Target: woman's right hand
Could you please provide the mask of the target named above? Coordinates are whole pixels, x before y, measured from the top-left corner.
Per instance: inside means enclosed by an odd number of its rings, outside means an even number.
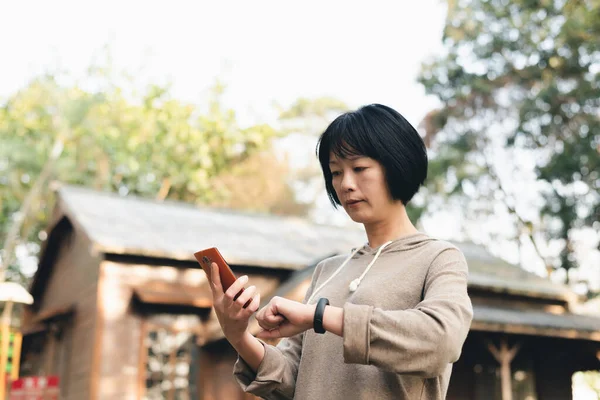
[[[213,306],[219,322],[226,338],[232,344],[241,341],[248,327],[249,319],[258,309],[260,302],[260,293],[256,293],[256,286],[248,286],[238,298],[234,300],[235,296],[243,289],[248,280],[248,276],[245,275],[238,278],[224,293],[220,278],[219,270],[217,264],[213,262],[211,265],[211,280],[210,284],[213,296]],[[248,301],[252,301],[245,309],[244,306]]]

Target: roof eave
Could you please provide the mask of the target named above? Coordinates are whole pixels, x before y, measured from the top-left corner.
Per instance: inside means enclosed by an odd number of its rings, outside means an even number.
[[[517,288],[513,288],[505,285],[494,285],[469,282],[468,285],[469,289],[478,289],[500,294],[504,294],[518,296],[522,296],[532,298],[548,300],[557,300],[564,301],[568,303],[578,302],[578,297],[575,293],[563,292],[559,292],[551,293],[539,291],[526,290]]]
[[[588,340],[598,342],[600,342],[600,331],[593,331],[570,329],[546,327],[541,327],[519,324],[513,324],[478,321],[473,321],[471,325],[471,330],[474,331],[497,332],[513,334],[536,336],[558,337],[560,338],[578,340]]]
[[[96,242],[93,246],[93,251],[98,254],[139,257],[156,258],[178,261],[187,261],[197,263],[196,259],[190,254],[179,252],[169,252],[149,250],[103,245]],[[296,271],[306,267],[302,264],[262,262],[258,263],[254,260],[247,260],[239,258],[229,257],[227,259],[228,264],[232,265],[252,267],[261,267],[265,268]]]

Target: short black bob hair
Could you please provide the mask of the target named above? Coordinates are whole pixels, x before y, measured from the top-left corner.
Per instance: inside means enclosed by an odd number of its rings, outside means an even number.
[[[371,104],[362,107],[355,111],[347,112],[337,117],[327,128],[320,137],[317,146],[317,154],[322,168],[327,192],[332,204],[336,207],[341,204],[332,184],[332,175],[329,164],[331,152],[342,159],[351,156],[364,156],[369,157],[381,163],[386,175],[387,185],[393,199],[399,200],[406,206],[426,180],[428,163],[427,152],[424,142],[413,126],[399,113],[390,107],[379,104]]]

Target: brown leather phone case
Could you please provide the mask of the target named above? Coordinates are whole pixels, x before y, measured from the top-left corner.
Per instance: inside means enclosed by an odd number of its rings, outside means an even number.
[[[233,272],[224,259],[216,247],[206,249],[197,252],[193,254],[207,275],[210,282],[211,278],[211,263],[214,262],[218,265],[223,291],[225,291],[235,282],[236,278]],[[239,296],[240,292],[236,297]]]
[[[223,289],[224,293],[237,279],[233,272],[216,247],[212,247],[204,250],[199,251],[193,254],[207,275],[210,282],[211,278],[211,263],[215,262],[218,266]],[[244,290],[242,288],[234,297],[234,301],[241,295]],[[253,301],[250,298],[243,307],[245,308]]]

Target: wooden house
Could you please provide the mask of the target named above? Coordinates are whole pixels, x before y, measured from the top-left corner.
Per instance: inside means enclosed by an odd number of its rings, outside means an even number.
[[[66,186],[57,191],[57,203],[30,290],[36,302],[26,310],[23,322],[22,376],[60,376],[61,399],[243,399],[252,397],[241,392],[231,373],[236,354],[222,335],[211,308],[212,299],[205,275],[193,257],[195,251],[217,245],[237,274],[247,274],[266,299],[275,294],[297,299],[302,298],[315,263],[331,255],[344,253],[366,241],[363,231],[310,224],[303,220],[198,207],[174,202],[160,202]],[[457,243],[466,255],[470,268],[469,288],[475,311],[474,321],[460,360],[455,364],[448,399],[497,399],[508,376],[516,399],[571,399],[571,376],[575,371],[599,369],[600,319],[573,314],[570,307],[577,299],[571,291],[497,259],[473,244]]]

